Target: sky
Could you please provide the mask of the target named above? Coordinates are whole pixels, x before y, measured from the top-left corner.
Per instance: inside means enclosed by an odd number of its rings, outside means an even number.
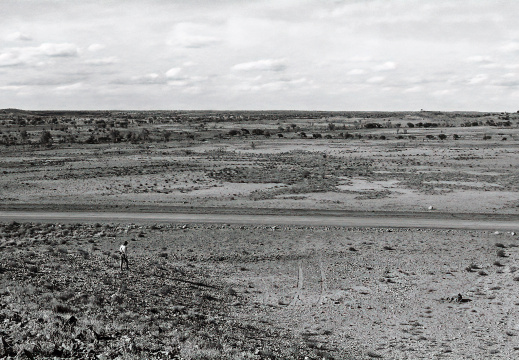
[[[112,0],[0,0],[0,108],[84,110],[347,110],[382,111],[386,110],[497,111],[519,111],[519,1],[505,0]]]

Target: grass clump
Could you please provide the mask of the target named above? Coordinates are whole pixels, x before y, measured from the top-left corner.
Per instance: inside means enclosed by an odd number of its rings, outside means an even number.
[[[36,273],[40,270],[39,269],[37,265],[28,265],[27,268],[28,271],[32,273]]]
[[[58,253],[64,254],[68,254],[68,249],[66,247],[62,246],[58,246],[56,250],[57,250]]]
[[[73,308],[65,304],[60,303],[58,302],[54,302],[52,306],[52,310],[54,313],[63,314],[73,313],[75,312]]]
[[[75,296],[74,292],[70,291],[64,291],[57,295],[58,300],[67,301],[74,297]]]

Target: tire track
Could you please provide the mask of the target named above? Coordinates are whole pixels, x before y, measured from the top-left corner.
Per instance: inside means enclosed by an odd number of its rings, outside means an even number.
[[[298,266],[298,279],[297,290],[289,306],[291,306],[295,305],[298,301],[302,303],[301,294],[303,289],[304,283],[303,271],[302,267],[302,263],[303,262],[299,261]]]
[[[319,261],[319,265],[321,278],[320,285],[321,290],[317,305],[321,305],[325,302],[326,298],[326,292],[328,291],[326,283],[326,276],[325,271],[323,265],[322,258],[320,255]]]

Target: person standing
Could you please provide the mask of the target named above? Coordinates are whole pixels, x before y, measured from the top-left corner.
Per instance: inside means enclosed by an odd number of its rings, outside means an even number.
[[[129,267],[127,253],[127,249],[128,241],[126,241],[120,246],[119,250],[120,254],[120,269],[123,270],[123,264],[126,264],[126,269],[129,270]]]

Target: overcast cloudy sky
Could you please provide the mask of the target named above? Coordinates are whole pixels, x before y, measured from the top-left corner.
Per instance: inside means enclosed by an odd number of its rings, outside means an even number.
[[[505,0],[189,0],[104,0],[0,0],[0,108],[47,109],[289,109],[313,110],[452,110],[519,111],[519,1]]]

